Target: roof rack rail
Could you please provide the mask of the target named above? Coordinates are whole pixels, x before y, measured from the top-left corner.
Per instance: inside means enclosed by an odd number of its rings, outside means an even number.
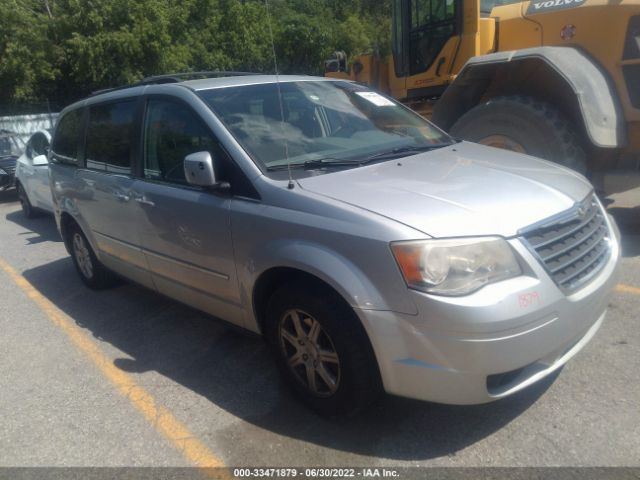
[[[163,84],[166,83],[175,83],[191,79],[210,78],[215,78],[231,76],[242,76],[259,75],[258,73],[235,71],[199,71],[197,72],[186,72],[169,74],[146,77],[133,85]]]
[[[146,77],[139,81],[131,84],[117,87],[102,89],[92,92],[90,96],[94,96],[100,94],[124,89],[139,86],[158,84],[176,83],[188,80],[210,78],[214,78],[236,76],[242,76],[259,75],[259,73],[236,71],[198,71],[196,72],[183,72]]]

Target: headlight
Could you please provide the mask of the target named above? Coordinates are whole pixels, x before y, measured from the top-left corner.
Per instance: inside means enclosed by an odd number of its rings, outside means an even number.
[[[7,172],[1,168],[0,169],[0,175],[7,175]]]
[[[457,296],[468,294],[487,284],[521,275],[521,268],[510,246],[504,239],[497,237],[477,237],[475,238],[440,239],[391,243],[391,249],[399,265],[407,285],[411,288],[434,294]]]

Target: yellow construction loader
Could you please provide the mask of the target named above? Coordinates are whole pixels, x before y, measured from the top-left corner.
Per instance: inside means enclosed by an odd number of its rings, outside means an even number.
[[[601,187],[608,191],[627,189],[640,184],[640,0],[392,0],[392,56],[384,59],[375,54],[364,54],[348,60],[338,51],[325,63],[326,75],[363,82],[400,100],[456,137],[529,154],[554,161],[602,180]]]

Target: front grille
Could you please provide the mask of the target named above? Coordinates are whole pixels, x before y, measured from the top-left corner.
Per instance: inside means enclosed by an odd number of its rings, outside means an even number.
[[[610,254],[609,231],[602,211],[594,195],[590,195],[587,199],[567,212],[544,223],[525,229],[522,233],[523,241],[534,253],[558,286],[566,293],[571,293],[587,283],[604,265]]]

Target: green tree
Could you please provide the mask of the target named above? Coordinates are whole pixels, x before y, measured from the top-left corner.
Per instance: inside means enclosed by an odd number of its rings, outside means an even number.
[[[32,99],[36,91],[57,79],[59,72],[54,66],[51,61],[53,50],[48,39],[48,17],[42,2],[32,1],[15,1],[1,0],[0,5],[0,103],[7,103],[25,101]]]
[[[280,71],[284,73],[321,74],[324,60],[335,50],[344,50],[351,55],[372,51],[384,54],[389,50],[390,0],[269,0],[269,16],[264,0],[100,0],[0,0],[0,106],[56,98],[59,104],[70,102],[98,89],[132,83],[146,76],[181,71],[212,70],[241,70],[273,72],[272,33]]]

